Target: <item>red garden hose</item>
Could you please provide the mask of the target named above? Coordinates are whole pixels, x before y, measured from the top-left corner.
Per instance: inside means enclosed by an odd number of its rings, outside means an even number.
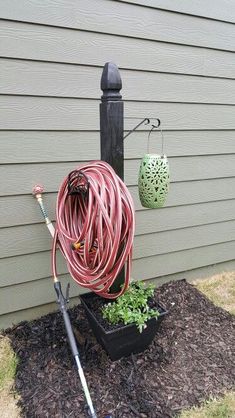
[[[57,277],[56,260],[56,250],[57,244],[66,260],[68,269],[72,277],[78,284],[91,290],[103,297],[113,299],[121,295],[127,288],[130,280],[131,264],[135,222],[134,217],[134,207],[132,198],[127,188],[123,182],[116,174],[109,164],[102,161],[96,161],[78,167],[66,177],[60,187],[57,199],[55,232],[53,241],[52,260],[53,277]],[[126,263],[125,281],[121,291],[114,293],[110,293],[110,289]]]

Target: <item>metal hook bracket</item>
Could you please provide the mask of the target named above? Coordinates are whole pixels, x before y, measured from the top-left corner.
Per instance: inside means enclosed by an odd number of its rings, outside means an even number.
[[[140,126],[144,124],[147,125],[151,123],[152,127],[152,129],[161,127],[160,126],[161,122],[159,118],[145,118],[142,120],[132,129],[122,138],[125,139],[131,134],[137,130]],[[138,119],[140,118],[131,117],[127,117],[123,119]],[[155,125],[150,121],[155,120],[157,121],[157,125]]]

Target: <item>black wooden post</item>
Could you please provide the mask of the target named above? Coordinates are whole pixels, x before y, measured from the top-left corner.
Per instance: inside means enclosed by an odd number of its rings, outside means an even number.
[[[120,178],[123,180],[124,176],[124,159],[123,136],[124,123],[123,122],[124,107],[120,91],[122,87],[122,83],[118,67],[113,63],[106,63],[104,67],[101,79],[101,88],[104,94],[101,96],[100,113],[100,128],[101,150],[101,160],[108,162],[113,168]]]
[[[100,132],[101,154],[101,160],[105,161],[111,165],[119,177],[123,180],[124,178],[124,147],[123,143],[124,121],[124,106],[120,92],[122,85],[121,77],[118,68],[115,64],[110,62],[105,64],[102,74],[101,81],[101,89],[104,93],[101,97],[100,110]],[[120,286],[124,283],[124,268],[115,282],[115,283],[111,288],[111,292],[116,292],[120,290]]]

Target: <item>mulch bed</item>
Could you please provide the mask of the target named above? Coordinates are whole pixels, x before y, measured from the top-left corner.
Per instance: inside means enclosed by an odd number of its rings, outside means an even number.
[[[209,396],[221,394],[224,390],[232,388],[235,382],[235,317],[215,306],[195,288],[182,279],[181,281],[167,283],[156,290],[156,299],[170,312],[163,321],[155,340],[145,352],[112,362],[93,337],[81,306],[71,309],[70,313],[73,324],[79,328],[81,344],[80,348],[81,358],[93,401],[99,418],[111,412],[114,418],[166,418],[175,416],[183,409],[196,405]],[[21,403],[24,418],[38,417],[81,418],[87,417],[86,408],[80,383],[66,340],[63,322],[59,312],[50,314],[32,322],[26,322],[6,331],[20,360],[16,378],[16,389],[21,396]]]

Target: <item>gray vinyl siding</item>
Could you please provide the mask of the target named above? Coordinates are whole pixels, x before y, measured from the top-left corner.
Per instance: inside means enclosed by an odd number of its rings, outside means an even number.
[[[50,276],[50,239],[31,191],[35,183],[43,183],[46,189],[45,200],[50,217],[54,220],[55,199],[60,182],[77,163],[99,159],[99,103],[101,92],[99,88],[102,69],[105,62],[114,61],[119,66],[123,82],[122,94],[125,101],[125,117],[160,117],[164,131],[164,147],[170,163],[171,177],[170,192],[164,209],[152,210],[141,207],[138,197],[137,180],[140,160],[147,148],[147,131],[143,129],[125,140],[125,179],[134,199],[136,210],[136,230],[133,267],[133,278],[138,279],[153,279],[157,284],[182,277],[193,278],[235,268],[235,140],[234,136],[235,68],[234,50],[235,46],[235,13],[233,0],[219,1],[206,0],[195,2],[159,0],[64,0],[57,3],[51,0],[33,2],[29,0],[0,0],[0,107],[1,111],[0,126],[0,226],[1,230],[0,239],[0,328],[25,319],[29,319],[55,309],[55,298]],[[70,279],[72,302],[77,302],[77,296],[82,290],[69,278],[64,260],[58,255],[59,272],[64,283]],[[161,145],[161,135],[152,133],[150,149],[155,153]],[[125,122],[126,131],[134,125],[128,118]]]
[[[159,9],[177,12],[191,15],[195,16],[204,17],[221,21],[235,23],[235,4],[233,0],[198,0],[194,1],[180,0],[175,1],[169,0],[119,0],[121,1],[136,4],[143,5],[154,8]]]

